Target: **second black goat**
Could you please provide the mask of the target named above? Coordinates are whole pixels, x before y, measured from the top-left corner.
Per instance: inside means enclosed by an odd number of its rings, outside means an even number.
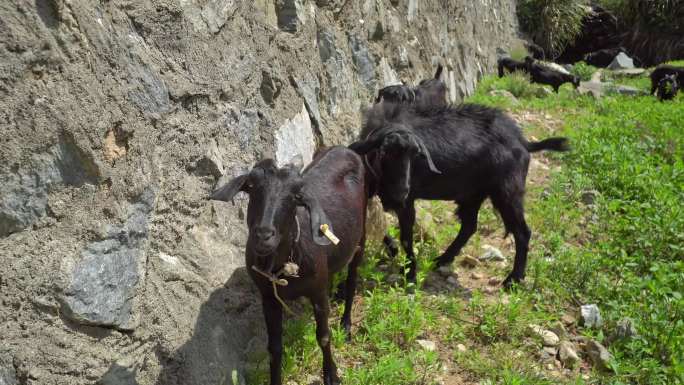
[[[452,200],[458,204],[458,213],[462,226],[456,238],[437,260],[439,266],[450,264],[476,230],[478,213],[484,200],[489,198],[502,217],[507,233],[512,233],[515,239],[516,251],[513,270],[503,282],[506,287],[524,278],[531,232],[525,221],[523,201],[526,179],[531,153],[543,150],[562,151],[567,150],[567,138],[551,138],[538,142],[529,142],[524,138],[518,125],[509,116],[497,109],[471,104],[435,108],[429,111],[393,104],[377,104],[368,111],[360,139],[349,147],[366,157],[370,192],[379,196],[385,210],[396,212],[399,218],[401,243],[410,260],[407,280],[416,282],[416,261],[413,249],[413,228],[415,221],[414,201],[418,199],[435,200]]]

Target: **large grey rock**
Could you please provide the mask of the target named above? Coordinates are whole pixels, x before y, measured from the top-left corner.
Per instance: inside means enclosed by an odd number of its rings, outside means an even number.
[[[262,73],[262,81],[261,85],[260,90],[262,97],[266,102],[272,106],[274,105],[275,100],[279,95],[283,85],[281,80],[275,75],[271,71],[264,70]]]
[[[139,385],[135,378],[135,370],[131,370],[131,369],[117,364],[113,364],[97,383],[97,385]]]
[[[306,21],[307,17],[306,18],[305,2],[302,0],[276,0],[276,11],[279,29],[289,32],[297,32]]]
[[[587,341],[585,349],[587,354],[596,368],[600,370],[608,371],[611,370],[610,364],[612,360],[612,356],[610,352],[601,344],[594,340]]]
[[[224,172],[224,167],[221,154],[216,142],[213,138],[207,146],[205,153],[199,161],[198,160],[197,168],[200,174],[205,175],[211,175],[219,179]]]
[[[558,345],[560,341],[559,337],[554,333],[550,331],[545,329],[538,325],[530,324],[528,328],[532,335],[539,337],[542,341],[544,346],[554,347]]]
[[[134,299],[139,281],[144,273],[140,270],[145,258],[144,248],[147,237],[148,217],[153,207],[155,196],[152,190],[147,190],[136,202],[130,206],[128,219],[123,226],[111,225],[106,238],[100,241],[91,242],[81,253],[81,260],[74,265],[70,284],[63,297],[63,313],[75,321],[84,324],[106,326],[129,331],[135,327],[136,320],[133,316]]]
[[[375,77],[375,65],[364,40],[353,34],[349,34],[349,45],[351,50],[353,61],[360,79],[369,91],[374,91],[376,82]]]
[[[582,305],[580,314],[581,316],[582,325],[587,328],[599,328],[603,325],[603,321],[598,306],[594,304],[589,304],[587,305]]]
[[[635,68],[633,61],[633,59],[628,56],[623,52],[620,52],[613,60],[607,69],[616,70],[631,69]]]
[[[194,30],[198,32],[215,34],[219,32],[233,14],[239,4],[239,1],[233,0],[210,0],[203,3],[202,7],[194,6],[185,7],[185,15],[192,25]]]
[[[614,332],[611,336],[611,340],[628,340],[639,335],[634,323],[633,319],[625,318],[620,320],[617,324]]]
[[[518,100],[510,91],[506,90],[493,90],[489,92],[490,97],[491,96],[500,97],[506,99],[507,99],[513,104],[518,104],[519,102]]]
[[[18,383],[15,370],[12,365],[0,365],[0,385],[17,385]]]
[[[482,248],[484,251],[482,255],[478,258],[482,261],[491,261],[496,262],[505,261],[506,259],[501,251],[497,248],[493,246],[489,245],[483,245]]]
[[[325,29],[319,29],[317,33],[317,39],[319,51],[320,61],[325,62],[332,58],[336,56],[335,36],[333,31]]]
[[[82,151],[69,135],[61,135],[57,144],[49,148],[45,153],[33,155],[26,163],[19,165],[5,173],[0,174],[0,237],[19,231],[29,226],[47,214],[48,200],[48,193],[64,185],[79,187],[86,183],[91,184],[97,183],[100,174],[99,167],[89,155]]]
[[[576,351],[574,344],[568,341],[562,341],[559,346],[558,351],[558,355],[561,362],[566,367],[571,368],[581,361]]]
[[[595,99],[599,99],[604,96],[604,95],[611,86],[611,84],[602,82],[592,81],[587,82],[580,82],[580,86],[577,88],[577,92],[581,95],[589,95],[595,98]]]
[[[319,103],[320,84],[317,77],[314,75],[307,75],[303,78],[293,77],[292,80],[296,87],[298,92],[303,99],[307,110],[310,116],[314,129],[320,132],[320,128],[322,124]]]
[[[645,93],[641,90],[635,87],[623,85],[617,85],[613,88],[613,92],[614,92],[621,95],[632,96],[638,96],[643,94]]]
[[[170,110],[170,104],[169,91],[165,83],[153,66],[145,61],[135,50],[130,54],[134,59],[128,62],[128,77],[131,87],[128,95],[131,101],[142,111],[145,116],[156,118]]]
[[[613,71],[613,75],[629,77],[637,77],[642,75],[647,71],[643,68],[632,68],[630,69],[622,69]]]
[[[402,84],[398,77],[396,73],[392,68],[387,58],[383,57],[380,62],[380,68],[382,83],[382,87],[386,87],[391,85],[395,85]]]
[[[415,20],[417,16],[418,12],[418,0],[409,0],[408,3],[408,13],[407,18],[409,22],[411,22]]]
[[[276,149],[275,160],[279,167],[289,163],[296,155],[302,155],[305,165],[311,162],[315,149],[315,141],[310,119],[305,106],[303,104],[301,111],[294,117],[290,120],[288,120],[277,130],[275,135],[276,143]]]

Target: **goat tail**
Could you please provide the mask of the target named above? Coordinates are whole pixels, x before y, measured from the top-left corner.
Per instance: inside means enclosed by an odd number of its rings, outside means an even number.
[[[569,151],[570,147],[568,139],[563,137],[551,137],[538,142],[531,142],[525,141],[524,145],[529,152],[536,152],[544,150],[557,151]]]

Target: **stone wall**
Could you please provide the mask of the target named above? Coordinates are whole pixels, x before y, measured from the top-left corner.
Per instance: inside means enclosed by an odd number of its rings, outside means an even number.
[[[516,33],[514,0],[437,1],[401,0],[108,0],[7,0],[0,3],[0,160],[0,384],[229,384],[232,370],[243,371],[245,359],[265,350],[260,304],[243,266],[245,196],[237,197],[235,206],[205,199],[220,178],[235,175],[265,156],[283,163],[299,152],[309,160],[316,146],[348,143],[359,132],[362,111],[380,87],[402,80],[412,82],[432,75],[437,62],[446,64],[450,96],[455,102],[472,91],[479,77],[494,68],[496,48],[506,48]]]

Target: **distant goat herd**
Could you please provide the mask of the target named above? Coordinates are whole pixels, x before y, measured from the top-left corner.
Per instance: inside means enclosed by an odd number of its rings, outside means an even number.
[[[339,380],[331,349],[331,335],[328,324],[330,309],[328,295],[332,275],[347,266],[349,271],[343,286],[345,305],[341,323],[349,339],[351,331],[351,310],[356,287],[357,269],[364,255],[367,201],[374,196],[379,197],[385,210],[395,212],[399,220],[401,244],[408,257],[407,282],[415,282],[417,269],[412,232],[416,216],[414,200],[448,200],[457,203],[461,227],[455,239],[437,260],[436,266],[449,266],[476,230],[479,209],[488,197],[501,216],[507,233],[513,234],[515,242],[515,256],[512,271],[502,283],[507,288],[524,279],[531,232],[525,220],[523,200],[531,153],[544,150],[565,151],[569,149],[567,138],[555,137],[536,142],[527,140],[514,120],[499,109],[473,104],[450,105],[447,101],[447,86],[441,79],[441,65],[434,77],[421,82],[416,86],[397,85],[383,88],[367,112],[359,140],[348,147],[336,146],[318,151],[309,165],[302,168],[301,157],[281,168],[271,159],[258,162],[252,170],[217,188],[210,199],[229,202],[240,190],[248,194],[247,222],[249,233],[246,248],[246,263],[250,276],[260,291],[268,335],[271,385],[281,385],[283,310],[289,310],[283,301],[305,296],[312,304],[316,322],[316,337],[323,354],[323,379],[325,385],[339,384]],[[551,85],[557,93],[561,84],[569,82],[578,87],[578,78],[539,65],[529,56],[523,63],[506,58],[499,61],[499,75],[503,76],[504,70],[528,72],[534,82]],[[684,79],[684,69],[661,65],[651,74],[652,93],[669,85],[674,92]],[[395,242],[387,235],[384,242],[390,246]]]
[[[532,57],[526,56],[523,61],[517,61],[509,57],[498,59],[498,76],[503,77],[506,72],[520,72],[528,74],[533,83],[549,85],[558,93],[560,86],[565,83],[570,83],[577,89],[580,84],[580,78],[557,70],[548,65],[540,64]],[[673,100],[684,83],[684,68],[668,65],[660,65],[653,70],[650,75],[651,83],[650,95],[656,94],[660,101]],[[623,49],[607,49],[595,52],[585,57],[586,62],[600,67],[605,67],[612,61],[616,54],[623,51]]]

